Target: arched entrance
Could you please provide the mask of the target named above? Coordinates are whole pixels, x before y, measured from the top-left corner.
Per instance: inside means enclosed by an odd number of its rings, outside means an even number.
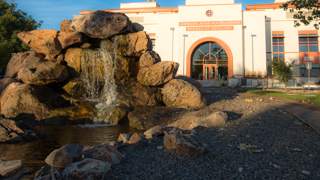
[[[187,76],[192,78],[196,80],[218,80],[219,78],[223,80],[227,80],[228,78],[233,76],[233,59],[232,54],[230,49],[224,42],[217,38],[207,37],[208,38],[203,38],[195,42],[190,48],[188,52],[187,59]]]

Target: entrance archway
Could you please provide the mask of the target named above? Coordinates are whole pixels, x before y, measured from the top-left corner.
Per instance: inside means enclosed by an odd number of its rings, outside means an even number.
[[[196,80],[218,80],[219,78],[225,80],[233,76],[233,56],[231,51],[228,45],[221,40],[217,38],[210,37],[206,37],[198,40],[190,47],[187,56],[187,76],[192,78]]]

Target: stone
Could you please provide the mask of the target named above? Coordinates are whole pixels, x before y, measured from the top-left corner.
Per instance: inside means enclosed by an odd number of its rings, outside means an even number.
[[[110,163],[94,159],[88,158],[86,158],[79,162],[76,162],[69,165],[65,168],[62,174],[62,178],[68,180],[102,180],[110,169],[111,169],[111,165]]]
[[[119,164],[124,156],[114,147],[109,145],[110,144],[102,144],[100,145],[96,145],[90,148],[83,152],[83,154],[85,157],[86,158],[90,158],[99,160],[110,163],[111,165],[115,164]]]
[[[167,127],[162,125],[158,125],[158,126],[153,127],[149,129],[143,133],[147,139],[153,138],[155,137],[164,135],[165,130],[167,130]]]
[[[60,32],[58,35],[58,39],[61,45],[62,49],[64,49],[74,44],[78,43],[82,43],[82,37],[80,32],[71,32],[73,33],[65,32]]]
[[[29,127],[28,125],[22,122],[14,122],[16,121],[10,119],[6,119],[2,118],[1,120],[0,118],[0,143],[6,143],[19,142],[25,140],[25,141],[32,140],[44,137],[44,134],[38,131],[37,129]]]
[[[71,25],[74,20],[63,20],[60,24],[60,31],[70,33],[74,32],[75,31],[71,29]]]
[[[0,159],[0,174],[1,176],[10,177],[16,174],[18,171],[22,169],[23,165],[22,161],[20,160],[14,160],[8,161]]]
[[[139,63],[141,68],[146,67],[152,66],[153,65],[161,61],[161,59],[158,53],[154,51],[146,51],[145,53],[141,55],[139,59]]]
[[[44,86],[40,86],[28,84],[22,84],[18,82],[10,84],[2,93],[0,98],[1,110],[1,114],[8,118],[15,118],[19,115],[33,115],[36,121],[40,121],[40,120],[48,118],[51,112],[51,109],[58,108],[62,108],[70,105],[68,101],[63,98],[60,94],[58,94],[48,87]]]
[[[145,86],[158,86],[163,85],[167,83],[175,77],[178,70],[179,64],[175,62],[167,61],[161,61],[149,67],[145,67],[140,69],[137,76],[137,81],[138,79],[139,83]]]
[[[52,167],[49,165],[47,165],[43,167],[38,171],[37,171],[35,175],[34,180],[58,180],[60,179],[60,175],[59,171],[54,171]]]
[[[70,95],[77,98],[84,97],[85,97],[86,93],[86,89],[87,83],[82,81],[79,79],[73,79],[75,80],[70,80],[67,84],[62,87],[63,91],[64,90]]]
[[[140,147],[144,147],[148,145],[148,141],[144,136],[143,134],[138,133],[134,133],[131,137],[128,143],[133,147],[135,148]]]
[[[224,125],[227,123],[228,118],[227,114],[221,111],[216,110],[212,109],[203,109],[198,111],[185,114],[180,119],[169,125],[185,130],[190,130],[196,127],[200,126],[208,128],[211,128]]]
[[[122,120],[126,118],[129,112],[129,108],[125,106],[116,106],[113,111],[110,117],[108,122],[111,124],[116,125]]]
[[[78,48],[68,48],[66,51],[65,58],[66,63],[67,61],[68,72],[69,70],[69,76],[72,77],[78,77],[80,76],[81,68],[80,63],[81,65],[81,54],[83,50],[84,49]]]
[[[178,75],[180,76],[176,76],[175,79],[181,79],[191,84],[197,88],[199,90],[203,89],[202,88],[202,84],[198,81],[192,78],[185,76],[184,76]]]
[[[74,20],[71,25],[72,30],[81,32],[87,35],[92,38],[106,39],[118,34],[126,33],[132,31],[132,24],[128,17],[125,15],[121,13],[116,13],[101,11],[93,11],[83,16],[78,19]]]
[[[199,107],[202,107],[206,105],[206,101],[199,90],[194,86],[183,80],[179,79],[173,79],[162,88],[163,100],[167,107],[178,106]]]
[[[118,138],[118,142],[128,143],[132,135],[131,134],[121,133],[120,133]]]
[[[147,106],[157,106],[161,104],[162,95],[160,89],[156,87],[147,87],[142,85],[136,81],[130,81],[130,82],[123,84],[119,84],[117,87],[117,93],[118,91],[117,100],[118,104],[122,104],[127,106],[128,107],[135,107],[140,105]]]
[[[52,83],[61,82],[65,80],[69,77],[69,73],[66,66],[57,61],[55,62],[44,59],[37,57],[34,51],[28,51],[23,53],[19,53],[11,58],[7,66],[6,77],[9,78],[15,78],[20,80],[28,84],[42,85],[46,85]]]
[[[83,146],[79,144],[68,144],[63,146],[59,149],[57,149],[50,153],[45,160],[45,162],[54,168],[64,168],[70,164],[74,162],[80,161],[82,157]]]
[[[17,82],[17,80],[12,78],[2,78],[4,79],[0,79],[0,95],[2,91],[10,84],[14,82]]]
[[[163,106],[137,106],[133,111],[129,112],[128,116],[129,122],[129,126],[138,129],[143,130],[147,130],[155,126],[160,125],[167,125],[172,123],[178,119],[179,119],[179,117],[188,112],[188,110],[184,108],[176,108],[172,107],[170,108]]]
[[[58,31],[54,30],[32,30],[34,31],[22,32],[17,35],[24,43],[25,43],[31,48],[38,53],[40,53],[45,54],[47,59],[52,60],[54,60],[55,57],[60,54],[62,49],[59,41],[57,37],[58,37]]]
[[[195,141],[190,139],[186,139],[174,131],[170,131],[170,132],[165,134],[164,138],[163,143],[166,149],[171,150],[175,152],[179,155],[182,155],[192,157],[196,157],[208,151],[208,149],[207,145],[203,143],[199,143]]]
[[[143,31],[144,30],[144,26],[140,25],[142,24],[136,23],[132,23],[134,33],[135,32]]]

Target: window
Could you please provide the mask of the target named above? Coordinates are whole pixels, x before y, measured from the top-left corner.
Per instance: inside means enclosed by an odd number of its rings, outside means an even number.
[[[318,52],[318,33],[316,32],[299,32],[299,52]]]
[[[148,32],[148,35],[149,37],[152,42],[152,47],[153,49],[151,50],[155,51],[156,37],[155,33],[151,33],[149,34]]]
[[[208,10],[207,12],[206,10],[206,14],[209,18],[210,17],[213,15],[213,11],[212,10]]]
[[[275,58],[279,59],[284,60],[284,35],[283,31],[273,31],[272,36],[273,58],[273,59]]]
[[[320,77],[320,66],[318,65],[312,65],[312,69],[310,69],[310,77]],[[303,77],[308,77],[308,69],[306,69],[306,65],[300,65],[300,76]]]

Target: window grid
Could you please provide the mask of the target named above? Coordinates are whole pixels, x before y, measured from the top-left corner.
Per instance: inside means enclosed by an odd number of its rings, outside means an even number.
[[[318,34],[312,33],[299,33],[299,52],[318,52]]]
[[[279,59],[284,60],[284,34],[282,33],[273,33],[272,35],[273,55],[273,59],[275,58]]]

